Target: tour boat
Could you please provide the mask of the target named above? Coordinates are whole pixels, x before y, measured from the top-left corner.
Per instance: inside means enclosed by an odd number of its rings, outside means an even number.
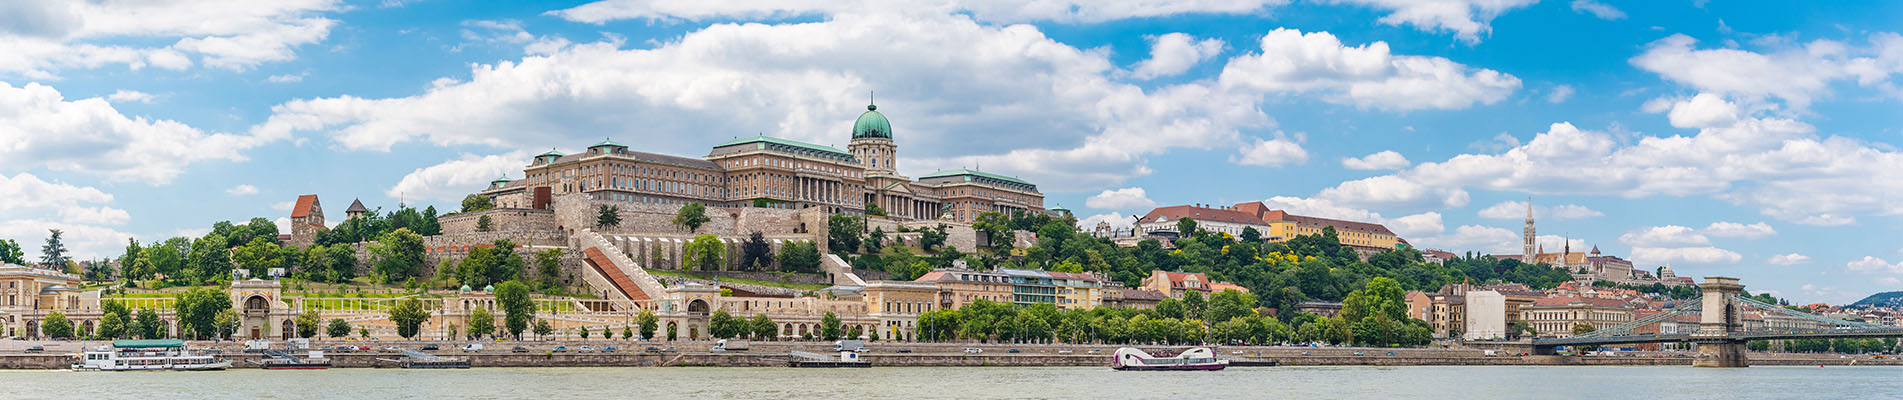
[[[1125,347],[1114,352],[1112,368],[1116,370],[1219,370],[1223,369],[1230,363],[1226,360],[1217,359],[1214,352],[1210,349],[1201,347],[1189,349],[1170,357],[1162,357],[1153,355],[1137,348]]]
[[[152,370],[224,370],[231,366],[230,360],[219,360],[218,357],[204,352],[185,348],[183,341],[175,339],[155,339],[153,340],[115,340],[110,348],[103,346],[93,350],[84,351],[73,363],[72,369],[76,371],[129,371]]]

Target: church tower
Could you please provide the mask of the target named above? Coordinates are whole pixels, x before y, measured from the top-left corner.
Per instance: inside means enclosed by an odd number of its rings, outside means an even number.
[[[1533,211],[1533,207],[1531,203],[1531,199],[1529,196],[1527,204],[1527,214],[1523,234],[1524,245],[1522,262],[1533,263],[1537,255],[1536,250],[1536,234]]]
[[[854,125],[848,151],[866,167],[868,175],[881,173],[888,174],[896,174],[896,146],[892,139],[892,129],[889,122],[884,115],[878,112],[875,104],[869,104],[866,111],[859,116]]]

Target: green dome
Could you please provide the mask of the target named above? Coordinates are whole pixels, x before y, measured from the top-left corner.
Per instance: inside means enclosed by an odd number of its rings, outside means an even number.
[[[887,119],[880,113],[876,111],[876,105],[868,105],[866,112],[859,116],[853,127],[852,134],[852,138],[856,139],[861,138],[877,138],[892,139],[892,129]]]
[[[495,292],[495,288],[493,284],[489,285],[487,285],[483,288],[483,292],[488,293],[493,293]]]
[[[460,287],[459,291],[465,293],[472,291],[472,289],[469,285],[465,284]]]

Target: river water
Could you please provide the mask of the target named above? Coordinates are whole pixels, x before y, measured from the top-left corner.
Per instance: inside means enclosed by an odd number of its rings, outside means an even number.
[[[1903,399],[1903,367],[1756,367],[1737,369],[1706,369],[1686,367],[1497,367],[1291,367],[1237,368],[1214,372],[1117,372],[1105,367],[897,367],[862,369],[718,368],[481,368],[457,370],[336,369],[316,371],[128,372],[0,371],[0,399],[402,399],[406,398],[465,399],[992,399],[1612,399]]]

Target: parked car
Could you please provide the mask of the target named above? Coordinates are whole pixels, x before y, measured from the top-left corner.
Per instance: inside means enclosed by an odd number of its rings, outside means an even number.
[[[36,345],[25,348],[25,352],[33,353],[37,353],[42,352],[45,350],[43,346]]]
[[[646,353],[647,352],[660,352],[661,350],[660,348],[652,346],[650,346],[645,348]]]
[[[1006,353],[1011,353],[1015,354],[1016,353],[1020,353],[1021,351],[1017,349],[1010,349],[1006,351],[1008,352]]]
[[[529,350],[525,347],[521,346],[515,346],[512,350],[512,352],[517,353],[525,353]]]
[[[1090,354],[1101,354],[1103,350],[1099,349],[1092,349],[1087,352]]]
[[[673,346],[669,346],[665,348],[664,347],[663,351],[668,352],[676,352],[679,350],[675,347]]]
[[[394,352],[400,351],[401,350],[397,347],[393,346],[387,346],[382,349],[383,351]]]
[[[435,351],[439,350],[439,346],[435,344],[428,344],[421,347],[421,350],[426,351]]]
[[[580,352],[584,353],[593,351],[593,348],[585,345],[578,348],[578,352]]]
[[[902,349],[897,349],[897,353],[911,353],[914,352],[910,349]]]
[[[617,348],[612,346],[608,346],[601,349],[600,348],[600,352],[605,353],[612,353],[617,351],[618,349]]]
[[[978,353],[982,353],[983,351],[982,349],[976,348],[968,348],[964,349],[965,354],[966,353],[973,354]]]
[[[1064,349],[1064,350],[1060,350],[1059,349],[1058,354],[1070,354],[1074,353],[1074,350]]]
[[[462,350],[466,352],[475,352],[483,350],[483,345],[478,343],[472,343],[466,345],[462,347]]]
[[[550,350],[556,352],[567,352],[568,350],[566,346],[564,345],[559,345]]]

